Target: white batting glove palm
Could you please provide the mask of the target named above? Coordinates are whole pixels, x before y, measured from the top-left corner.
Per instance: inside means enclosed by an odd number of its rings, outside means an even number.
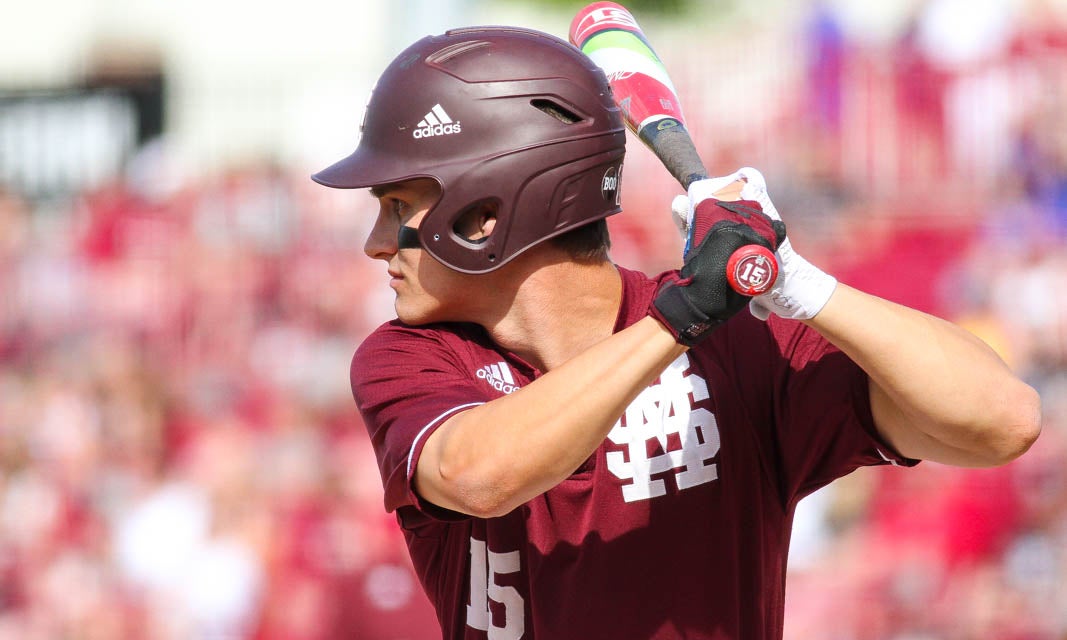
[[[795,252],[787,236],[775,253],[779,263],[779,275],[773,286],[766,293],[752,298],[750,303],[751,314],[764,321],[773,313],[784,318],[800,320],[811,319],[822,310],[837,286],[837,280],[816,267]],[[730,184],[741,180],[743,184],[737,199],[752,200],[760,204],[764,213],[774,220],[782,220],[767,193],[765,180],[758,170],[747,167],[727,176],[702,180],[690,184],[687,196],[678,196],[672,204],[672,212],[676,224],[686,237],[696,205],[704,199],[718,195],[723,199],[734,199],[723,197],[720,193]]]

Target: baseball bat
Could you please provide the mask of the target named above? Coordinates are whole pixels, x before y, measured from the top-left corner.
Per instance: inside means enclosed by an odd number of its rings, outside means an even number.
[[[657,157],[683,188],[687,189],[692,182],[709,176],[686,127],[680,101],[669,75],[634,18],[626,8],[614,2],[603,1],[590,4],[577,13],[570,26],[569,40],[595,62],[605,73],[626,124]],[[727,278],[732,288],[739,293],[752,296],[764,293],[772,286],[777,276],[778,266],[773,254],[763,246],[752,244],[737,249],[727,262]]]

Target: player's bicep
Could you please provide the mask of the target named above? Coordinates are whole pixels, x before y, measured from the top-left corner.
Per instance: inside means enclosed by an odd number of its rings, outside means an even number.
[[[462,412],[449,418],[428,436],[416,461],[412,479],[413,490],[421,500],[442,508],[461,513],[468,513],[454,483],[449,481],[443,472],[444,453],[458,417],[463,416]]]

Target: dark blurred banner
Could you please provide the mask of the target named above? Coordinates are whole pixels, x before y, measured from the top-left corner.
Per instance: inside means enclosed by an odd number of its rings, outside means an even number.
[[[0,186],[35,199],[75,194],[96,187],[120,174],[126,162],[139,147],[163,132],[163,77],[157,74],[135,77],[94,79],[79,87],[42,90],[0,90]]]

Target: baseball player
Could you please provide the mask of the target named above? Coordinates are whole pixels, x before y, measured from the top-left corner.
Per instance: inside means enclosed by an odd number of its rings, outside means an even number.
[[[423,587],[436,609],[444,638],[527,640],[781,638],[786,563],[793,512],[800,498],[862,465],[914,465],[921,459],[959,465],[997,465],[1024,453],[1039,433],[1039,399],[984,344],[946,322],[851,289],[795,254],[759,173],[751,169],[693,184],[687,196],[688,251],[682,268],[650,277],[611,262],[605,218],[620,211],[618,189],[626,136],[604,74],[572,45],[540,32],[500,27],[462,29],[418,40],[385,69],[372,95],[355,153],[313,176],[318,183],[335,188],[368,188],[381,207],[364,252],[386,264],[398,317],[375,330],[357,350],[350,369],[353,392],[377,454],[388,510],[395,511]],[[735,248],[755,243],[776,251],[782,269],[773,290],[754,299],[735,294],[725,283],[725,261]]]

